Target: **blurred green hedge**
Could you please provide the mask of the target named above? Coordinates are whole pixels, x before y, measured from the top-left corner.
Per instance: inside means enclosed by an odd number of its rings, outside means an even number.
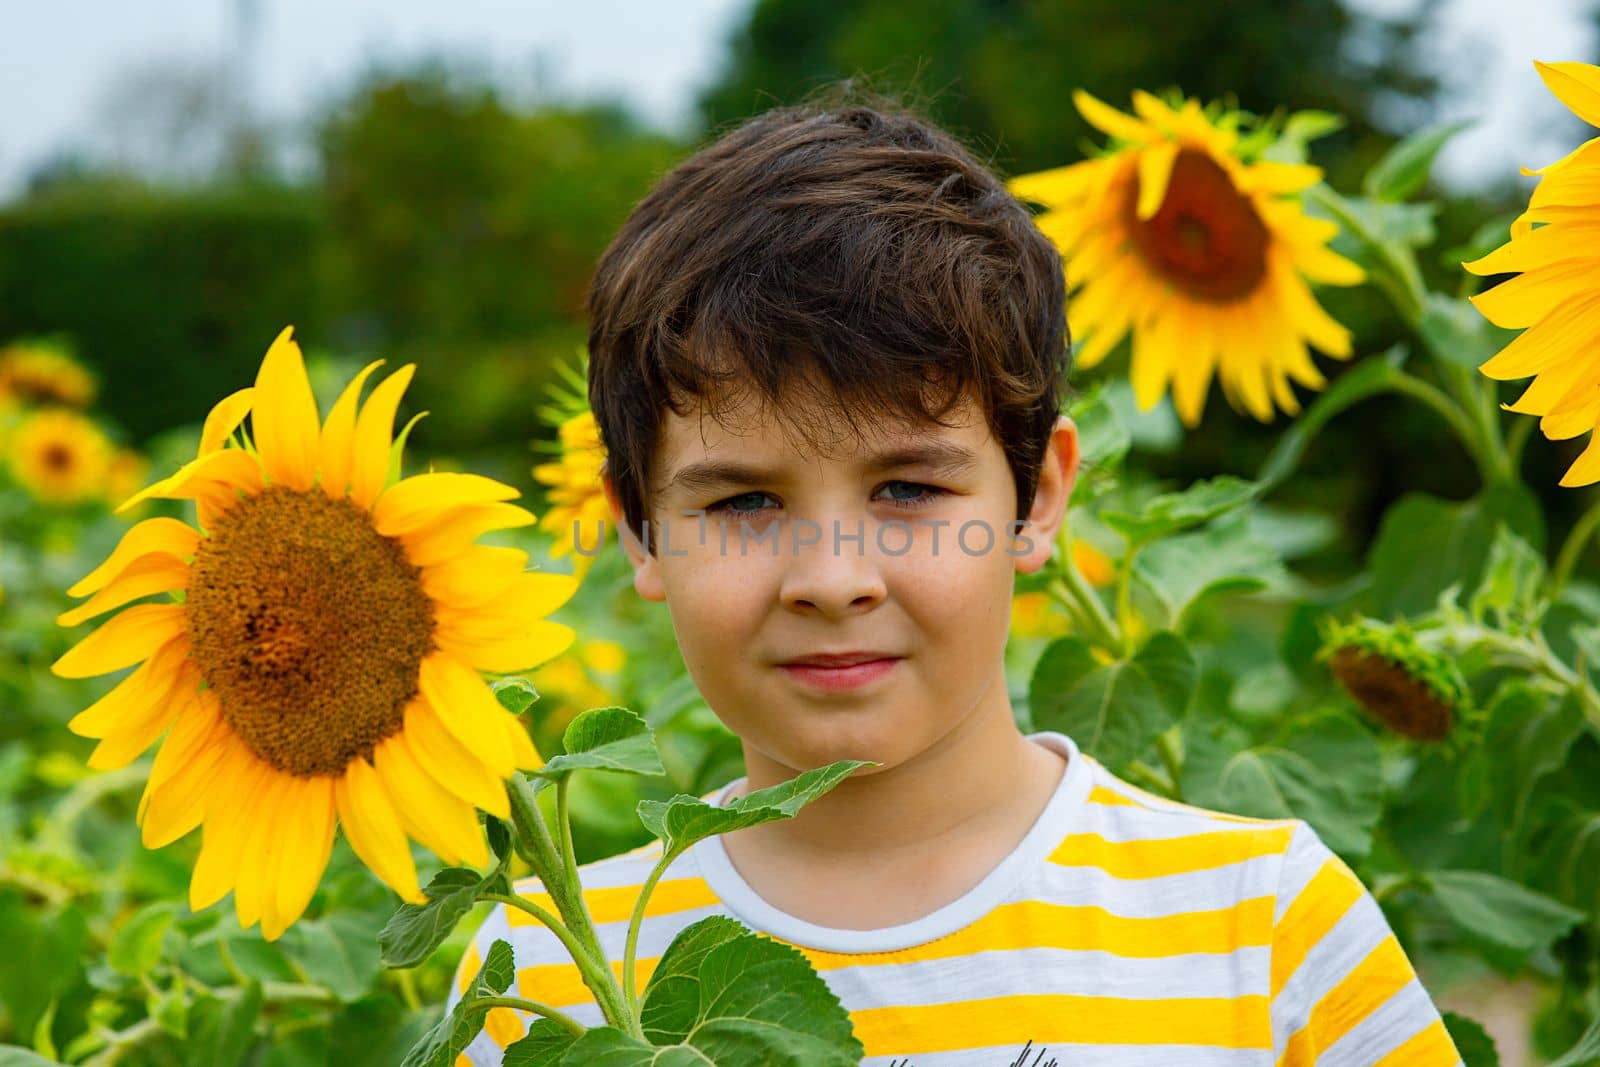
[[[216,399],[249,383],[267,343],[291,320],[302,335],[322,333],[325,311],[315,260],[324,223],[316,197],[290,189],[268,187],[187,195],[146,193],[112,198],[74,196],[22,203],[0,212],[0,337],[65,332],[101,377],[105,388],[102,407],[138,438],[199,419]]]

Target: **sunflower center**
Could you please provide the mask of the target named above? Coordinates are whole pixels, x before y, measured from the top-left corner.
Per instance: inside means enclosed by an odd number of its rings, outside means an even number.
[[[1250,201],[1238,193],[1226,171],[1203,151],[1187,148],[1180,151],[1174,163],[1165,200],[1153,218],[1142,220],[1137,217],[1138,181],[1130,182],[1122,204],[1122,218],[1144,260],[1181,290],[1201,300],[1219,303],[1233,302],[1254,292],[1265,275],[1268,231]]]
[[[41,460],[44,467],[54,473],[64,473],[70,470],[74,464],[74,457],[71,449],[62,443],[52,443],[42,450]]]
[[[304,776],[341,774],[355,756],[370,757],[377,743],[402,729],[404,707],[417,694],[419,663],[434,648],[431,602],[420,584],[420,570],[407,560],[399,543],[376,532],[367,513],[347,499],[331,500],[318,489],[303,493],[276,485],[231,507],[198,546],[187,590],[189,627],[195,658],[234,732],[260,757],[282,771]]]
[[[1332,671],[1349,692],[1375,717],[1401,735],[1421,741],[1442,741],[1449,735],[1453,716],[1451,707],[1442,701],[1424,684],[1411,676],[1403,666],[1386,658],[1353,646],[1338,649],[1329,662]]]

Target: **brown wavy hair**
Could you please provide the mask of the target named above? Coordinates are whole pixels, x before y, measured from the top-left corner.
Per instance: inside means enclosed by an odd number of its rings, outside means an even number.
[[[980,404],[1014,474],[1019,519],[1030,510],[1045,449],[1060,408],[1070,367],[1063,268],[1058,252],[996,175],[950,134],[892,99],[873,94],[866,103],[850,86],[830,90],[833,100],[774,109],[734,127],[665,174],[628,216],[598,264],[589,293],[589,396],[625,520],[636,535],[652,511],[654,463],[665,407],[684,417],[700,402],[719,421],[725,406],[753,396],[789,432],[815,447],[842,426],[858,437],[863,423],[940,423],[969,394]],[[799,395],[826,401],[822,406],[779,402]]]

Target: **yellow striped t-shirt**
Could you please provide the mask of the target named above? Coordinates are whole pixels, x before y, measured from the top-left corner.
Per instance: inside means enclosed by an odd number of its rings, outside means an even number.
[[[802,921],[769,905],[739,876],[716,837],[700,842],[674,862],[653,890],[637,944],[638,989],[678,931],[709,915],[727,915],[801,949],[849,1012],[869,1067],[1297,1067],[1458,1067],[1462,1059],[1378,905],[1347,865],[1300,819],[1252,819],[1168,801],[1121,781],[1062,733],[1040,732],[1030,738],[1068,757],[1066,772],[1046,808],[1014,851],[963,897],[911,923],[878,930],[831,929]],[[516,965],[515,994],[559,1008],[584,1025],[602,1025],[602,1017],[560,942],[533,918],[500,905],[485,920],[463,960],[449,1001],[453,1006],[495,939],[510,941]],[[655,844],[582,867],[580,877],[599,938],[619,975],[632,906],[661,849]],[[498,1007],[456,1067],[501,1065],[503,1047],[521,1036],[530,1017]],[[553,911],[535,878],[517,888]],[[705,798],[720,805],[741,779]]]

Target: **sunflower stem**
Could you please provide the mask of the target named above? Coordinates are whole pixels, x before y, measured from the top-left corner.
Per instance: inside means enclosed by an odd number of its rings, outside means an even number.
[[[1407,395],[1424,403],[1448,422],[1476,464],[1483,480],[1487,482],[1496,480],[1497,462],[1488,454],[1478,426],[1457,401],[1437,387],[1402,370],[1396,369],[1391,387],[1395,391]]]
[[[1058,541],[1060,562],[1059,569],[1060,579],[1050,584],[1049,591],[1076,616],[1080,614],[1087,619],[1096,637],[1111,651],[1121,650],[1123,642],[1116,623],[1107,611],[1104,604],[1078,571],[1072,558],[1067,536],[1064,530]]]
[[[641,927],[648,898],[658,880],[676,857],[678,853],[665,851],[642,886],[631,917],[626,939],[622,974],[624,994],[630,1015],[637,1017],[639,1012],[639,1000],[636,992],[635,961],[638,934]]]
[[[1547,595],[1553,602],[1562,591],[1583,550],[1600,525],[1600,498],[1577,520],[1559,551],[1548,581]]]
[[[1179,729],[1176,725],[1156,737],[1156,747],[1171,780],[1174,799],[1182,801],[1182,792],[1181,788],[1183,760],[1179,750],[1181,742],[1178,736]]]
[[[538,1014],[550,1019],[577,1036],[586,1032],[586,1028],[568,1015],[546,1004],[524,998],[507,996],[486,997],[472,998],[471,1002],[474,1007],[498,1008],[508,1008]]]
[[[608,965],[594,960],[586,946],[582,944],[559,918],[540,906],[518,895],[488,893],[479,895],[479,899],[500,903],[527,913],[549,928],[565,946],[579,969],[586,986],[590,989],[608,1022],[631,1032],[637,1025],[631,1028],[627,1026],[628,1012],[622,1001],[622,996]]]
[[[1523,451],[1527,440],[1536,422],[1535,418],[1520,418],[1513,423],[1507,435],[1507,443],[1506,447],[1509,467],[1513,474],[1520,471]]]
[[[556,810],[560,847],[557,869],[561,892],[554,896],[559,910],[578,940],[584,944],[603,970],[620,1003],[625,1007],[626,1001],[619,986],[613,981],[609,960],[593,926],[582,891],[572,840],[569,809],[568,788],[571,777],[568,773],[557,783]],[[556,847],[541,819],[540,828],[545,835],[547,847],[554,853]],[[631,1012],[625,1021],[632,1025],[624,1028],[631,1032],[638,1031],[638,1025]]]

